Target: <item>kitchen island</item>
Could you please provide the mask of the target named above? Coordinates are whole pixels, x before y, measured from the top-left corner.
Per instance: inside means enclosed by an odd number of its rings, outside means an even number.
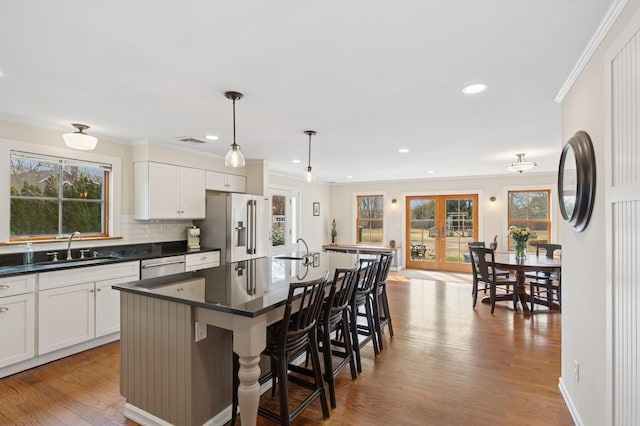
[[[238,399],[243,425],[255,424],[260,393],[260,355],[266,344],[266,327],[282,318],[290,283],[315,279],[326,273],[332,276],[336,268],[351,268],[357,263],[358,255],[320,252],[311,262],[291,256],[287,259],[263,258],[227,264],[199,271],[144,280],[114,286],[121,294],[121,393],[126,399],[125,416],[141,424],[182,424],[186,425],[223,424],[231,418],[232,376],[232,351],[239,355],[240,361]]]

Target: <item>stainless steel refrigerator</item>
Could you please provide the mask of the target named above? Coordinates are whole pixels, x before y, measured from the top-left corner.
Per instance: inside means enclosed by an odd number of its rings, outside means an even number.
[[[269,238],[267,200],[261,196],[233,193],[208,193],[206,203],[206,219],[193,222],[200,227],[201,245],[208,248],[221,248],[221,260],[228,262],[236,262],[268,256],[268,246]]]

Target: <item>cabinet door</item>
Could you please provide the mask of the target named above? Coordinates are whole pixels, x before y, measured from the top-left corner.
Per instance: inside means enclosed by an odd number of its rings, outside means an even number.
[[[246,176],[234,175],[229,174],[227,177],[227,191],[233,192],[244,193],[246,192]]]
[[[180,218],[180,209],[178,196],[179,192],[179,167],[160,163],[154,163],[150,162],[148,172],[149,218],[160,219]]]
[[[112,285],[119,284],[132,281],[137,280],[137,277],[130,277],[126,278],[121,278],[96,282],[95,287],[95,338],[120,331],[120,291],[112,289]]]
[[[0,367],[2,367],[34,357],[35,351],[35,297],[34,292],[17,296],[13,296],[0,298],[0,334],[1,338],[0,351]]]
[[[206,171],[206,177],[205,186],[206,190],[227,191],[226,186],[226,175],[223,173],[210,171]]]
[[[95,336],[95,317],[94,282],[40,291],[38,295],[38,354],[43,354],[91,339]]]
[[[178,190],[179,198],[179,217],[192,219],[205,218],[206,205],[205,190],[205,173],[203,170],[180,167],[179,170],[179,186]]]

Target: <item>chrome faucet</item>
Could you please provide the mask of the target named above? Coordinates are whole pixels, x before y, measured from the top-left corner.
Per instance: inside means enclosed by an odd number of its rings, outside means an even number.
[[[78,235],[78,239],[81,239],[81,234],[79,231],[75,231],[69,236],[68,243],[66,260],[72,260],[71,249],[71,242],[74,236],[77,235]]]
[[[297,243],[299,243],[301,240],[305,247],[305,256],[308,256],[309,254],[309,250],[308,246],[306,242],[303,238],[298,238],[296,242]]]

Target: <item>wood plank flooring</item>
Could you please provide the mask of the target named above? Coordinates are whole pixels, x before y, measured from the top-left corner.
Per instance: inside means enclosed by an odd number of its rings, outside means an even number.
[[[375,358],[370,345],[363,352],[363,373],[353,382],[346,368],[337,379],[337,408],[331,411],[331,418],[323,421],[318,401],[294,421],[295,425],[317,424],[352,425],[573,425],[572,419],[559,393],[561,313],[539,313],[527,318],[511,309],[508,302],[499,303],[493,316],[489,312],[489,306],[480,304],[475,311],[471,307],[469,276],[462,274],[414,274],[412,279],[395,276],[388,286],[395,336],[391,340],[385,330],[384,351]],[[135,425],[123,417],[124,400],[119,394],[118,361],[120,344],[116,342],[27,371],[0,380],[0,425]],[[272,404],[267,392],[261,403]],[[259,417],[259,425],[273,424]]]

